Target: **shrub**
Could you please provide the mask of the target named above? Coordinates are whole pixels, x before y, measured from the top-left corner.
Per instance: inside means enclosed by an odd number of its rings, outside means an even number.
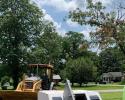
[[[123,85],[125,85],[125,80],[122,80],[120,84]]]
[[[1,86],[3,90],[6,90],[7,88],[8,87],[4,84],[8,82],[9,84],[10,82],[10,77],[6,76],[5,76],[1,78]]]

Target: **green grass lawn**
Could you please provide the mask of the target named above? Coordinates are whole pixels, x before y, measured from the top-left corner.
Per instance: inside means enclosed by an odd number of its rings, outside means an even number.
[[[79,87],[79,85],[75,85],[75,86],[71,88],[74,90],[108,90],[119,89],[123,89],[123,86],[114,86],[110,85],[98,86],[99,85],[85,86]],[[112,93],[100,93],[102,98],[102,100],[122,100],[122,92],[116,92]],[[57,90],[63,90],[64,88],[64,84],[62,85],[61,83],[61,85],[56,87]]]
[[[76,86],[71,88],[74,90],[74,89],[77,90],[108,90],[119,89],[123,89],[123,86],[114,86],[110,85],[100,86],[95,85],[93,86],[82,87]],[[122,100],[122,92],[114,92],[112,93],[101,93],[102,100]],[[63,90],[64,86],[65,85],[62,85],[55,88],[62,90]]]
[[[73,89],[77,89],[88,90],[105,90],[118,89],[123,89],[123,86],[88,86],[86,87],[73,87]]]
[[[114,93],[101,93],[102,100],[122,100],[122,92],[116,92]]]
[[[117,89],[123,89],[123,86],[94,86],[80,87],[76,86],[72,88],[74,89],[87,90],[104,90]],[[122,100],[122,92],[115,92],[111,93],[100,93],[102,98],[102,100]],[[64,86],[60,85],[62,86],[55,87],[62,90],[63,90]]]
[[[94,85],[92,86],[86,86],[82,87],[76,86],[72,87],[73,90],[108,90],[119,89],[123,89],[123,86],[102,86]],[[57,86],[56,89],[61,90],[65,89],[64,88],[64,85],[59,85],[61,86]]]

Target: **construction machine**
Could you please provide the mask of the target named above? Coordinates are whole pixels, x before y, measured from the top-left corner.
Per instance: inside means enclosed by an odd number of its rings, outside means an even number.
[[[68,80],[66,81],[64,91],[56,90],[49,90],[49,88],[52,88],[50,84],[51,81],[52,83],[53,67],[53,66],[49,64],[29,64],[30,72],[31,75],[30,76],[25,74],[23,75],[23,79],[18,85],[16,91],[0,91],[0,100],[102,100],[100,95],[99,93],[94,91],[80,90],[72,90],[71,88],[70,81]],[[43,71],[40,70],[43,69]]]
[[[82,90],[72,90],[71,85],[69,84],[71,84],[69,80],[67,80],[65,84],[65,86],[64,90],[41,90],[37,92],[25,92],[9,91],[4,91],[0,92],[0,100],[102,100],[102,99],[99,93],[94,91]]]
[[[26,75],[26,74],[23,75],[23,79],[18,85],[16,91],[25,92],[36,92],[40,90],[48,90],[50,88],[50,84],[52,80],[53,72],[53,66],[49,64],[29,64],[28,66],[30,69],[30,75]]]

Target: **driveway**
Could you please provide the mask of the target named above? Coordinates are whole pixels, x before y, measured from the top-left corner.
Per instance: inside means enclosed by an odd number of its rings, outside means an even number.
[[[113,92],[123,92],[123,89],[115,89],[111,90],[93,90],[99,92],[99,93],[110,92],[108,93]]]

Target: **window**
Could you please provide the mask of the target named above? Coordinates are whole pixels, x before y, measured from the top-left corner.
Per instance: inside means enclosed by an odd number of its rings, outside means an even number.
[[[75,100],[87,100],[86,96],[84,95],[86,94],[75,94]]]
[[[90,96],[90,100],[100,100],[98,96],[96,95],[92,96]]]
[[[25,82],[25,88],[28,89],[32,89],[33,87],[33,82]]]
[[[52,97],[52,100],[62,100],[62,98],[60,97]]]

